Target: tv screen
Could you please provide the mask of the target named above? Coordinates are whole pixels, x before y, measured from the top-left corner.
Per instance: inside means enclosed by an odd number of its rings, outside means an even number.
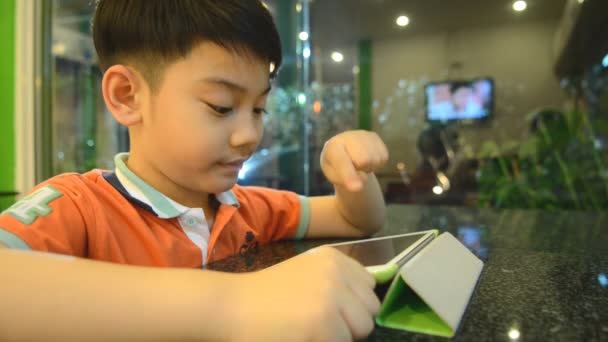
[[[463,121],[484,119],[490,116],[493,110],[494,94],[494,84],[492,79],[488,78],[480,78],[480,79],[456,81],[446,81],[430,83],[425,86],[426,117],[428,121],[438,121],[442,122],[451,121]]]

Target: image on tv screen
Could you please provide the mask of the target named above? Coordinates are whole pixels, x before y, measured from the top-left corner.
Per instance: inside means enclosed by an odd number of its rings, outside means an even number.
[[[493,79],[485,78],[468,81],[448,81],[431,83],[425,86],[425,92],[427,121],[435,121],[470,120],[483,119],[491,115],[493,109],[494,89]]]

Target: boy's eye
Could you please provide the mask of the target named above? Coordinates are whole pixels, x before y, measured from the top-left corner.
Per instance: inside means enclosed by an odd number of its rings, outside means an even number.
[[[267,110],[264,108],[254,108],[254,113],[259,115],[264,114],[268,114]]]
[[[225,107],[211,104],[212,103],[204,102],[206,105],[219,114],[224,115],[228,114],[233,111],[233,108],[229,107]],[[256,115],[267,114],[267,112],[265,108],[254,108],[253,111]]]
[[[230,113],[233,109],[233,108],[228,107],[224,107],[215,105],[205,102],[206,105],[216,112],[223,115]]]

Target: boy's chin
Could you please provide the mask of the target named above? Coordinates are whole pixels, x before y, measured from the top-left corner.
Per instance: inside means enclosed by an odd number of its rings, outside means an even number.
[[[205,192],[217,194],[225,192],[230,190],[236,185],[238,178],[236,177],[218,177],[218,179],[214,182],[213,186],[208,187],[207,191],[205,191]]]

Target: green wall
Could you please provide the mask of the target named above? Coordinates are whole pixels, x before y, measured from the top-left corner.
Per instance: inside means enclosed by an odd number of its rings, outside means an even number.
[[[0,0],[0,52],[0,93],[0,191],[13,191],[15,188],[15,143],[14,114],[15,44],[15,8],[16,0]],[[14,199],[8,198],[0,197],[0,210],[6,208]]]

